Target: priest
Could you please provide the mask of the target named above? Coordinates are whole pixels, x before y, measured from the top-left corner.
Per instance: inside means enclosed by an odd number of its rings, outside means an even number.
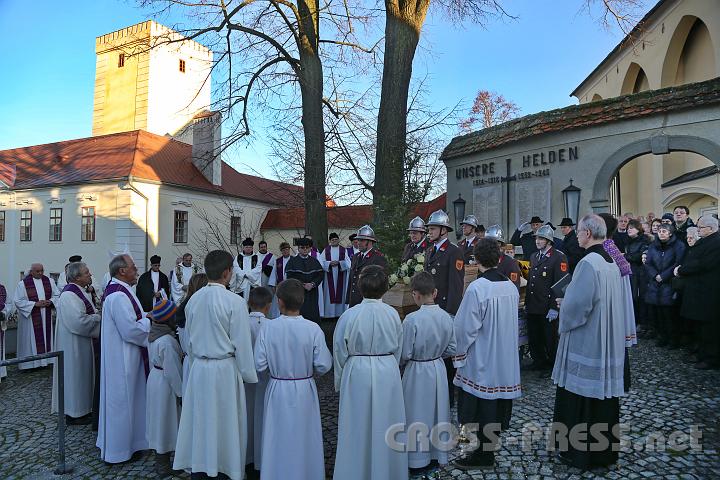
[[[197,265],[193,263],[193,256],[189,253],[185,253],[182,258],[182,262],[177,264],[173,272],[171,283],[171,289],[173,302],[177,305],[180,305],[186,294],[189,282],[193,275],[202,271],[202,269]]]
[[[243,240],[241,253],[234,259],[233,276],[230,286],[230,290],[248,300],[249,298],[250,289],[260,286],[262,273],[261,271],[262,265],[257,254],[254,253],[254,243],[253,239],[248,237]]]
[[[68,267],[71,263],[78,262],[82,262],[82,256],[78,255],[73,255],[69,257],[68,262],[64,267],[64,271],[60,273],[57,283],[58,290],[62,292],[66,284],[68,283],[67,278],[67,273]]]
[[[350,269],[350,259],[345,248],[339,245],[339,235],[334,232],[329,235],[329,243],[320,256],[320,262],[325,273],[323,284],[323,289],[324,317],[329,318],[337,318],[344,312],[347,307],[345,300],[346,282],[347,271]]]
[[[622,282],[620,271],[603,247],[607,232],[604,220],[597,215],[589,214],[578,223],[578,244],[587,251],[585,257],[579,261],[571,282],[568,286],[564,298],[560,300],[559,328],[560,338],[552,378],[557,386],[551,444],[559,448],[561,461],[585,470],[597,467],[606,467],[618,461],[619,439],[615,436],[620,420],[620,397],[625,394],[623,378],[625,351],[625,330]],[[584,437],[567,438],[568,433],[578,428],[585,429],[583,425],[592,427],[593,435]]]
[[[104,291],[102,315],[99,420],[99,425],[96,446],[100,448],[102,460],[108,463],[121,463],[131,459],[136,452],[148,449],[146,434],[146,381],[149,371],[148,350],[148,336],[150,329],[150,322],[143,312],[140,302],[130,287],[137,282],[137,268],[131,256],[125,254],[114,257],[108,266],[112,279]]]
[[[67,424],[87,424],[91,422],[90,415],[92,411],[95,376],[94,365],[93,339],[100,336],[100,315],[93,304],[92,297],[85,290],[91,282],[91,274],[86,264],[81,262],[72,262],[67,267],[67,283],[59,297],[57,307],[56,350],[64,352],[64,377],[65,411]],[[58,412],[58,370],[56,364],[53,370],[52,413]]]
[[[220,472],[234,480],[240,480],[244,477],[247,442],[247,410],[244,383],[257,383],[251,338],[250,319],[246,301],[226,289],[233,274],[233,256],[228,252],[217,250],[208,253],[204,261],[209,283],[192,295],[185,308],[186,319],[187,355],[191,362],[186,390],[184,395],[173,468],[177,470],[190,470],[192,478],[221,477]]]
[[[5,361],[5,333],[7,326],[7,319],[14,310],[14,304],[8,300],[5,286],[0,283],[0,361]],[[1,379],[7,376],[7,367],[0,367],[0,379]]]
[[[30,269],[30,273],[19,282],[15,291],[13,302],[18,312],[17,341],[17,357],[21,358],[50,352],[54,350],[54,323],[52,319],[52,310],[57,303],[60,294],[53,279],[44,274],[44,265],[35,262]],[[17,365],[20,370],[43,367],[54,363],[53,359],[45,359],[32,362],[28,362]]]
[[[137,296],[141,303],[144,312],[148,312],[152,311],[154,304],[162,298],[170,299],[170,285],[168,277],[160,271],[161,263],[161,256],[155,255],[150,257],[151,269],[140,276],[136,288]]]
[[[299,238],[298,243],[299,254],[288,261],[285,272],[287,278],[294,278],[300,280],[305,290],[305,301],[299,313],[305,318],[319,323],[320,319],[320,313],[318,305],[319,297],[319,288],[324,276],[324,271],[319,261],[310,255],[310,251],[312,247],[312,240],[308,238]]]
[[[275,255],[268,251],[268,245],[265,240],[261,240],[258,245],[258,257],[260,261],[261,265],[261,275],[260,286],[267,287],[269,283],[270,276],[272,272],[273,267],[273,263],[275,259]]]

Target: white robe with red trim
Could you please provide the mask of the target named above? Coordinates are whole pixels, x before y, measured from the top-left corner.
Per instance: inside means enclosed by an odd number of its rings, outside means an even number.
[[[513,399],[521,396],[521,387],[518,348],[518,312],[519,294],[516,286],[510,280],[492,281],[482,277],[469,284],[454,320],[454,329],[456,341],[456,355],[453,359],[453,363],[457,370],[453,383],[468,393],[483,399]]]

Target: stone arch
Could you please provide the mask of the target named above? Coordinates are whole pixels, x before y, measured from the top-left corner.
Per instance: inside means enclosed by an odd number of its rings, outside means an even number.
[[[664,206],[670,204],[682,197],[691,194],[706,195],[711,197],[718,198],[717,192],[712,191],[712,190],[700,187],[686,187],[674,191],[661,201]]]
[[[599,101],[603,99],[598,93],[594,94],[591,100],[591,102]]]
[[[632,62],[629,66],[626,72],[621,88],[620,95],[636,93],[649,89],[649,83],[648,78],[643,68],[639,64]]]
[[[697,17],[692,15],[687,15],[682,17],[674,31],[664,58],[661,75],[661,88],[675,85],[679,65],[689,36],[693,30],[700,26],[705,28],[710,36],[710,49],[718,48],[713,44],[717,42],[708,28],[707,24]],[[715,56],[711,51],[709,62],[715,63]]]
[[[701,137],[681,135],[658,135],[645,139],[636,141],[622,147],[609,156],[596,175],[590,205],[594,212],[603,212],[609,209],[609,187],[615,175],[624,164],[644,154],[662,155],[674,151],[684,151],[693,152],[703,156],[711,161],[720,168],[720,144]],[[658,157],[656,161],[662,161],[662,157]]]

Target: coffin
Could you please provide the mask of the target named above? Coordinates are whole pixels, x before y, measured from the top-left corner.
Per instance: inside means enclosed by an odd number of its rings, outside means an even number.
[[[400,282],[392,287],[382,298],[383,302],[395,308],[398,312],[401,320],[405,318],[406,315],[419,309],[412,297],[410,286]]]
[[[478,278],[478,265],[465,265],[465,272],[463,292],[463,295],[470,283],[471,283]]]

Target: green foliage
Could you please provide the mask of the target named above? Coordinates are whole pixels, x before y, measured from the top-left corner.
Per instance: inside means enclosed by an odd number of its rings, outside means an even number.
[[[379,247],[387,259],[389,267],[389,271],[395,271],[399,266],[407,234],[406,230],[409,219],[409,207],[395,197],[384,197],[376,200],[374,215],[376,220],[374,225],[375,233],[379,241]]]

